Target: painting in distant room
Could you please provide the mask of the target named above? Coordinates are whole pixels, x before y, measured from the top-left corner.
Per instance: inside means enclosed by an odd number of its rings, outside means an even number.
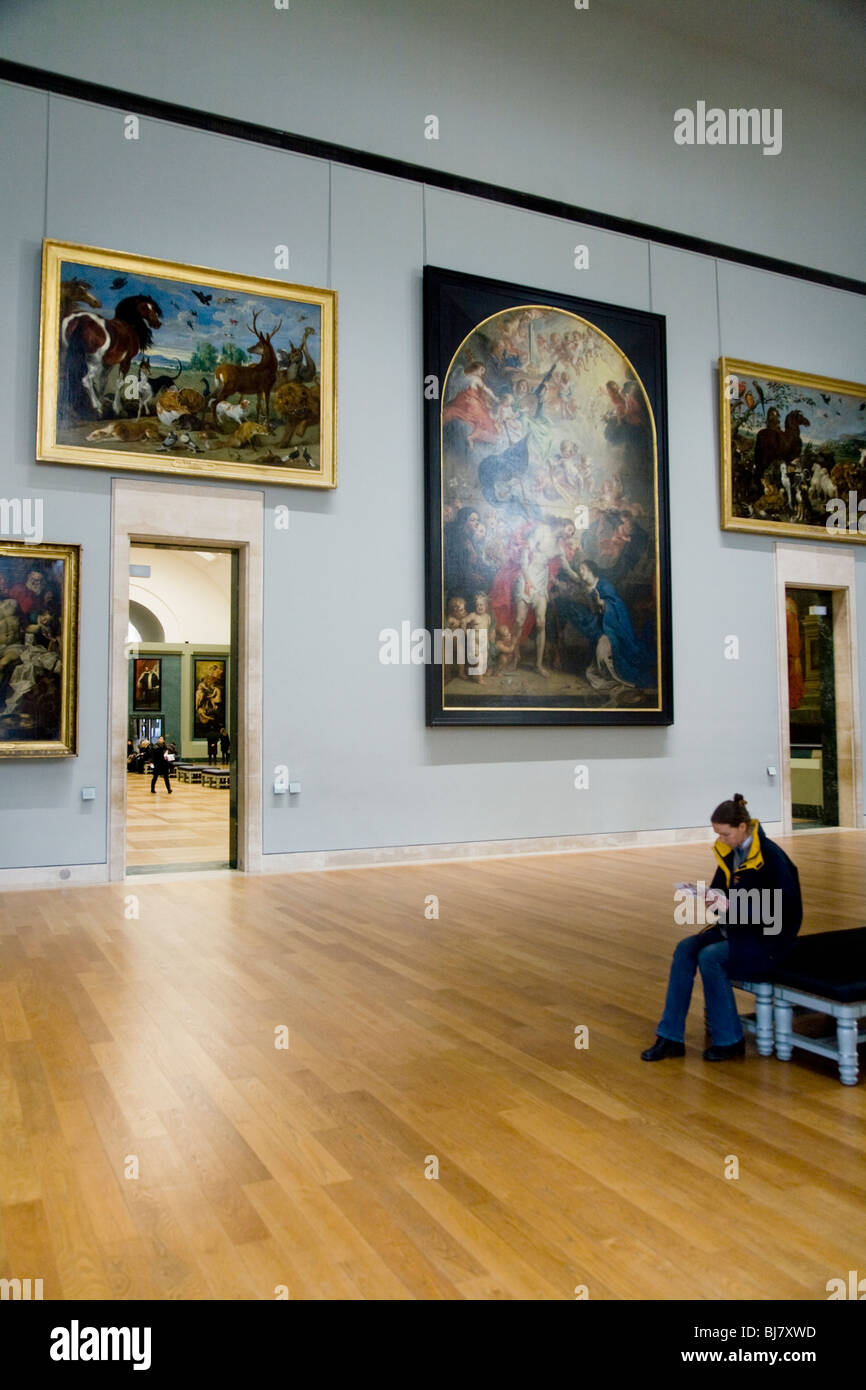
[[[133,709],[137,712],[160,711],[162,694],[161,683],[161,658],[135,658],[134,665]]]
[[[721,437],[722,527],[729,530],[746,530],[824,540],[866,543],[866,385],[803,374],[722,357],[719,366]]]
[[[670,722],[665,481],[659,451],[659,419],[663,414],[663,329],[653,316],[582,305],[580,313],[562,298],[539,302],[535,295],[455,276],[447,286],[428,283],[428,372],[443,364],[441,397],[428,424],[431,561],[428,579],[430,626],[441,629],[441,664],[432,663],[427,715],[431,722]]]
[[[7,542],[0,544],[0,756],[65,756],[76,752],[76,725],[79,547]]]
[[[226,726],[226,660],[205,657],[194,659],[194,691],[193,738],[200,739],[219,736],[220,729]]]

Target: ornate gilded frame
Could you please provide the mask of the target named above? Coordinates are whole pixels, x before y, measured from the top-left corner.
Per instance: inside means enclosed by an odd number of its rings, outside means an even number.
[[[721,527],[726,530],[826,541],[866,544],[866,469],[856,461],[866,445],[866,385],[809,374],[721,356],[719,373]],[[832,427],[837,417],[850,423],[853,429],[820,441],[800,437],[801,451],[792,462],[806,458],[807,466],[800,469],[811,478],[814,467],[807,462],[824,458],[853,465],[864,481],[852,488],[843,483],[841,491],[831,479],[837,497],[823,493],[815,504],[806,498],[800,511],[815,515],[812,521],[796,520],[796,482],[792,489],[790,508],[783,490],[783,501],[774,509],[772,498],[766,503],[767,510],[794,511],[794,521],[754,513],[754,503],[745,499],[743,487],[756,494],[761,479],[755,475],[754,451],[758,430],[737,461],[738,479],[734,475],[738,433],[750,423],[765,428],[770,410],[775,404],[781,423],[803,406],[811,437],[821,430],[824,418]],[[765,496],[755,498],[760,510]]]
[[[336,292],[48,239],[43,242],[37,437],[38,461],[118,470],[326,488],[336,487]],[[312,463],[303,457],[316,421],[299,433],[304,413],[296,422],[283,416],[270,432],[229,445],[220,445],[218,436],[208,437],[212,411],[202,411],[203,431],[163,426],[154,414],[149,417],[159,434],[143,440],[87,440],[85,434],[116,422],[110,413],[99,416],[82,393],[79,414],[58,418],[68,374],[60,372],[68,349],[61,342],[61,298],[70,313],[89,313],[106,321],[111,308],[85,279],[89,268],[101,282],[111,275],[122,284],[114,293],[119,300],[124,288],[160,301],[162,328],[168,316],[165,307],[178,306],[172,330],[182,338],[181,319],[192,341],[199,330],[203,347],[216,349],[211,340],[219,310],[227,316],[219,322],[231,335],[230,304],[238,304],[236,351],[252,346],[246,328],[258,300],[266,332],[280,313],[273,350],[290,347],[288,320],[298,327],[305,318],[311,327],[318,311],[319,341],[311,345],[319,357],[317,379],[305,383],[319,396],[319,441],[310,443]],[[96,305],[72,300],[66,287],[73,279],[84,280]],[[210,370],[187,364],[182,368],[190,388],[192,376],[210,378],[223,360],[219,357]],[[227,398],[250,393],[251,406],[247,421],[256,421],[256,396],[247,387]],[[119,368],[111,366],[102,386],[117,385]],[[166,343],[166,358],[183,360],[174,347]],[[157,330],[150,352],[162,353]],[[192,438],[192,446],[171,437],[185,433]],[[206,328],[196,328],[205,313],[212,316]],[[277,413],[272,393],[269,414]],[[286,382],[277,378],[271,392]],[[141,354],[133,355],[131,373]],[[290,424],[296,432],[288,443]],[[213,457],[217,451],[230,457]]]
[[[61,709],[59,737],[55,740],[39,739],[0,739],[0,758],[63,757],[77,756],[77,728],[79,633],[80,551],[79,545],[46,543],[33,544],[24,542],[0,541],[0,561],[8,557],[18,559],[63,560],[64,564],[60,622],[61,686]]]

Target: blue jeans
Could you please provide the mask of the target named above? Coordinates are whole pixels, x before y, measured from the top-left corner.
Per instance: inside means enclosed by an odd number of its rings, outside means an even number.
[[[715,1046],[729,1046],[741,1040],[743,1033],[726,967],[730,951],[730,944],[716,927],[682,940],[674,952],[663,1016],[656,1031],[659,1036],[680,1043],[684,1041],[685,1023],[690,1003],[696,969],[700,969],[710,1032]]]

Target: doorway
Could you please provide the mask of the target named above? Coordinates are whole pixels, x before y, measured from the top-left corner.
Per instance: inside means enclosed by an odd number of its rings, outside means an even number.
[[[833,591],[786,586],[788,683],[789,695],[788,751],[790,770],[793,831],[839,825],[838,767],[837,756]]]
[[[126,870],[128,874],[226,869],[237,867],[237,721],[236,717],[237,551],[132,542],[129,553],[129,690],[126,811]]]
[[[262,867],[262,630],[264,494],[246,489],[123,478],[112,479],[110,710],[108,737],[110,774],[108,828],[109,877],[113,882],[125,879],[127,862],[127,742],[130,736],[130,613],[130,547],[138,545],[211,552],[230,551],[234,568],[231,588],[234,599],[230,648],[236,659],[227,664],[228,703],[232,720],[230,760],[232,774],[229,789],[214,788],[214,795],[228,796],[230,835],[228,860],[238,871],[258,873]],[[148,638],[134,620],[143,644],[158,640],[159,632],[151,627]]]
[[[804,546],[777,542],[775,549],[777,647],[779,681],[781,801],[782,834],[830,828],[863,828],[863,806],[855,568],[850,548],[840,545]]]

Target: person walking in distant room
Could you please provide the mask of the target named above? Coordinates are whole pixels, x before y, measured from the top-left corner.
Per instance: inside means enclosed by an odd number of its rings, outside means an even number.
[[[157,781],[161,776],[164,780],[168,793],[172,795],[172,788],[170,784],[170,768],[174,758],[166,744],[164,737],[160,737],[150,751],[150,757],[153,767],[153,772],[150,791],[155,794]]]
[[[685,1026],[696,970],[700,970],[712,1044],[703,1054],[706,1061],[721,1061],[745,1055],[745,1042],[730,979],[753,981],[768,980],[790,952],[802,923],[802,901],[797,868],[783,850],[767,837],[757,819],[750,818],[745,799],[738,793],[720,804],[712,814],[711,823],[717,837],[714,848],[717,868],[706,895],[706,917],[715,916],[718,922],[681,941],[674,952],[663,1017],[658,1025],[655,1043],[641,1054],[643,1060],[652,1062],[684,1055]],[[698,896],[698,884],[678,884],[677,899],[684,905]]]
[[[219,737],[215,732],[207,734],[208,765],[216,765],[218,758],[218,753]]]
[[[225,727],[221,727],[220,732],[219,740],[222,762],[228,766],[231,747],[231,742],[230,737]]]

